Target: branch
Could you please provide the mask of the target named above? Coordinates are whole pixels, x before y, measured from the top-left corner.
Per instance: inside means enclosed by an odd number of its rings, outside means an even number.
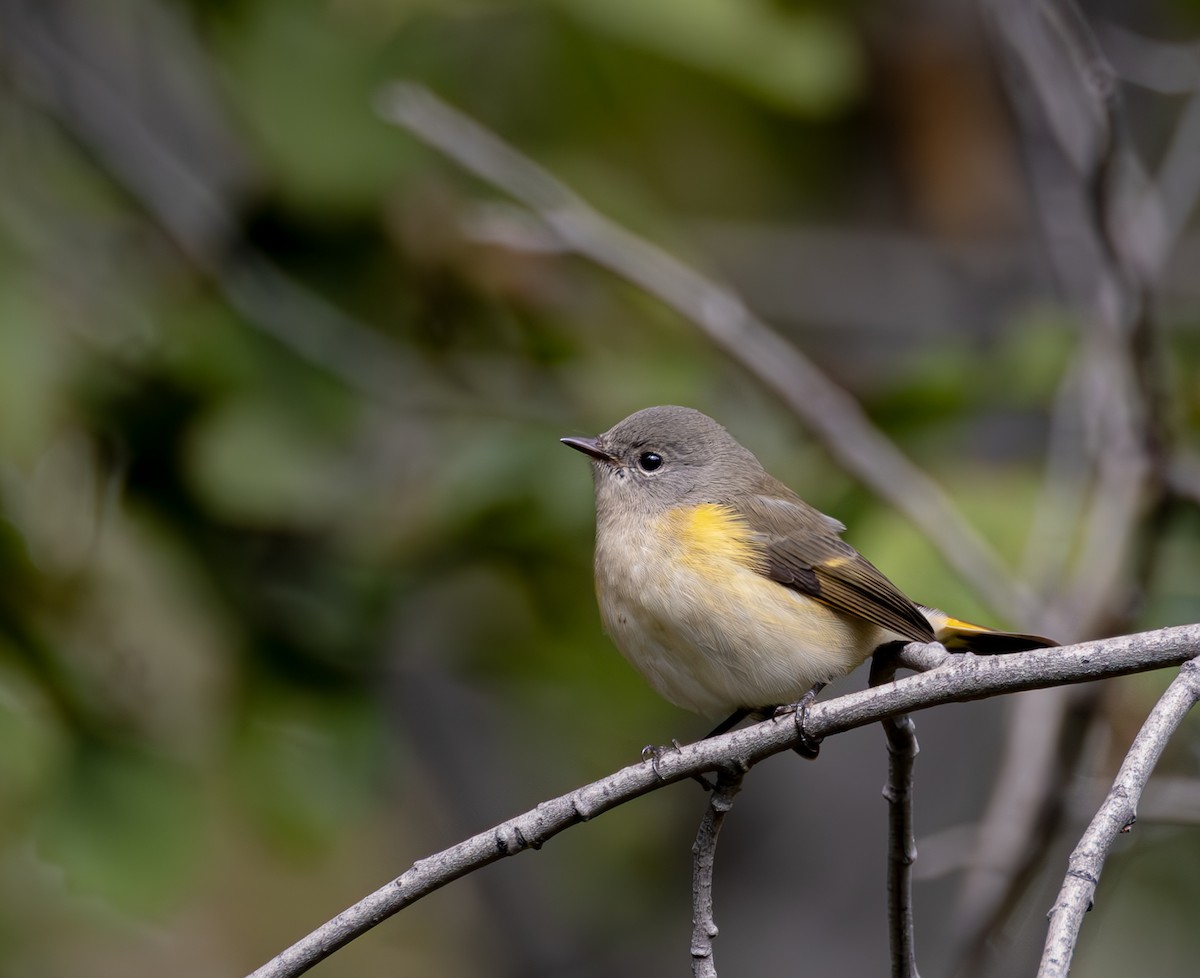
[[[913,720],[906,714],[885,718],[882,722],[889,752],[889,774],[883,793],[889,807],[889,834],[887,879],[890,952],[893,978],[919,978],[916,962],[912,892],[913,866],[917,857],[913,825],[912,792],[914,762],[919,750]],[[872,688],[894,681],[897,659],[881,651],[872,660],[870,682]]]
[[[713,953],[713,943],[718,933],[713,912],[712,892],[716,845],[724,817],[732,807],[733,799],[740,790],[745,771],[736,767],[721,770],[693,846],[693,930],[691,947],[693,978],[718,978]]]
[[[919,978],[915,954],[912,884],[913,868],[917,855],[914,836],[912,798],[913,766],[919,749],[913,721],[907,714],[883,720],[882,724],[887,738],[889,759],[888,781],[883,793],[889,804],[889,849],[887,878],[889,927],[891,938],[892,978]]]
[[[1200,666],[1193,660],[1183,664],[1179,674],[1155,707],[1140,730],[1122,764],[1109,794],[1070,856],[1065,880],[1050,914],[1050,925],[1038,978],[1066,978],[1084,915],[1092,907],[1093,897],[1104,863],[1119,835],[1128,832],[1136,820],[1136,807],[1141,794],[1168,740],[1200,697]]]
[[[770,756],[797,745],[802,738],[787,714],[662,754],[654,761],[641,762],[559,797],[418,862],[406,872],[324,924],[254,972],[250,978],[289,978],[300,974],[395,913],[454,880],[502,858],[539,847],[564,830],[665,785],[709,771],[731,768],[747,769]],[[940,668],[811,706],[805,729],[810,737],[825,737],[910,711],[1001,694],[1123,675],[1182,663],[1200,654],[1200,623],[1098,641],[1003,656],[946,655]],[[927,659],[930,655],[920,646],[907,646],[903,658]]]
[[[534,211],[563,242],[581,255],[645,290],[692,322],[720,348],[774,391],[820,440],[837,462],[907,517],[986,601],[990,601],[1004,617],[1020,620],[1031,606],[1030,597],[941,489],[872,423],[855,399],[825,376],[811,361],[754,315],[733,291],[706,278],[669,253],[605,217],[554,176],[468,116],[461,113],[418,84],[398,81],[380,92],[377,110],[386,121],[402,126],[470,172],[497,187]]]

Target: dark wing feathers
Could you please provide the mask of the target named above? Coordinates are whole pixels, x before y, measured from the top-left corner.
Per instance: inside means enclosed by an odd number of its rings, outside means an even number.
[[[790,494],[751,496],[741,508],[742,514],[764,549],[764,571],[772,580],[847,613],[893,631],[913,641],[933,641],[934,631],[922,612],[876,568],[839,537],[840,524],[804,503]]]

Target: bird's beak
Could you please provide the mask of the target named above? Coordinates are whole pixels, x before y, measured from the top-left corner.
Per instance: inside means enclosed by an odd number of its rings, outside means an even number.
[[[598,438],[574,437],[565,437],[560,439],[562,443],[597,460],[611,464],[617,461],[601,447]]]

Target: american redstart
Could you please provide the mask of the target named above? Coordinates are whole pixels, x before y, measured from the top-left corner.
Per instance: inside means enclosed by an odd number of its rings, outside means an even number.
[[[676,705],[711,716],[733,713],[731,720],[797,701],[811,690],[850,672],[886,642],[942,642],[948,649],[993,654],[1056,645],[1049,638],[991,630],[914,603],[840,536],[845,526],[813,508],[764,470],[758,459],[714,420],[689,407],[663,406],[640,410],[596,438],[566,437],[561,442],[590,456],[595,486],[597,524],[595,560],[596,589],[603,626],[620,650],[660,694]]]

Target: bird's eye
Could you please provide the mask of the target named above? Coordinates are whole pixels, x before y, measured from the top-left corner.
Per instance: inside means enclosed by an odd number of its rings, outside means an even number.
[[[662,456],[655,452],[647,452],[640,453],[638,459],[638,463],[640,468],[645,471],[653,471],[659,468],[663,462]]]

